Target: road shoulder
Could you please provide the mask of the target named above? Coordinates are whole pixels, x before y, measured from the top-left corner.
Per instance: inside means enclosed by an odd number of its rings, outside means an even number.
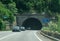
[[[55,41],[53,40],[52,40],[42,35],[41,35],[40,31],[37,31],[36,34],[42,41]]]

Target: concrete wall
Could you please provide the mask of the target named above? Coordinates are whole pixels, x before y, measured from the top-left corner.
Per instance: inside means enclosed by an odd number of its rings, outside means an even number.
[[[40,20],[40,21],[42,24],[43,25],[42,21],[42,17],[43,19],[44,17],[40,15],[17,15],[16,17],[16,21],[18,26],[21,26],[26,19],[31,18],[35,18],[39,20]]]

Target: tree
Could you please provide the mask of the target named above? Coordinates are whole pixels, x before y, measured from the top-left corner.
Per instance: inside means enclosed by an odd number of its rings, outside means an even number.
[[[5,30],[6,26],[2,19],[0,19],[0,30]]]
[[[8,21],[9,20],[9,22],[11,22],[12,25],[14,19],[14,13],[16,12],[14,10],[12,11],[12,10],[10,10],[10,9],[6,8],[6,5],[2,4],[2,2],[0,2],[0,19],[2,19],[2,21],[5,21],[5,20]],[[14,12],[13,11],[14,11]]]
[[[12,2],[14,1],[12,0],[0,0],[3,4],[13,3]]]
[[[16,14],[17,12],[16,3],[14,2],[10,3],[9,3],[7,7],[13,14]]]

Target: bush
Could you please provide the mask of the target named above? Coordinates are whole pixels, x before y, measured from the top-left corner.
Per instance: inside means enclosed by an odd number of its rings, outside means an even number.
[[[0,19],[0,30],[5,30],[6,26],[2,19]]]
[[[43,30],[51,31],[52,33],[52,31],[54,32],[58,31],[58,25],[55,23],[51,21],[51,22],[48,23],[48,27],[43,27],[42,31]]]

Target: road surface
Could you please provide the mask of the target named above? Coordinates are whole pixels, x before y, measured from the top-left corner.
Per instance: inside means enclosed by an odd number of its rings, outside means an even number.
[[[27,31],[15,32],[7,31],[3,31],[1,32],[0,30],[0,41],[53,41],[47,38],[42,36],[38,37],[36,34],[37,31],[31,30],[25,30]]]

